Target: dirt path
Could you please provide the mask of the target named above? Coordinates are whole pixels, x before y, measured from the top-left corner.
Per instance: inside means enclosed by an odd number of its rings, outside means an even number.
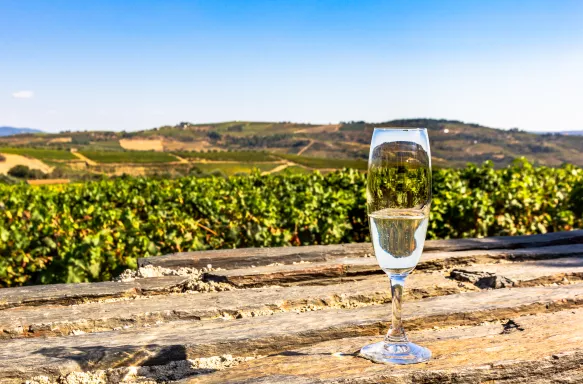
[[[347,145],[355,147],[362,149],[367,149],[367,151],[370,147],[370,145],[353,142],[342,142],[343,145]]]
[[[324,125],[315,127],[305,128],[294,131],[294,133],[315,133],[332,132],[338,132],[341,125],[339,124],[335,124],[333,125]]]
[[[314,144],[314,140],[310,140],[310,143],[308,144],[297,153],[297,155],[301,155],[307,150]]]
[[[70,183],[70,179],[41,179],[37,180],[27,180],[28,185],[45,185],[62,184],[66,184]]]
[[[72,154],[78,158],[84,161],[89,165],[93,166],[97,166],[98,164],[98,163],[86,157],[78,152],[74,151],[71,151]]]
[[[185,164],[183,163],[189,163],[189,161],[183,158],[172,153],[169,154],[179,160],[179,163]]]
[[[281,171],[290,166],[295,165],[295,163],[291,163],[287,162],[285,163],[280,165],[268,171],[266,171],[262,172],[262,175],[266,175],[276,173]]]

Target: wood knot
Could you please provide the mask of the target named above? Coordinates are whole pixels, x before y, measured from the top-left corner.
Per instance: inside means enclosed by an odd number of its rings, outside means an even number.
[[[458,281],[469,282],[481,289],[489,289],[487,288],[495,289],[511,287],[515,286],[515,282],[508,278],[488,272],[478,272],[459,269],[455,269],[450,272],[450,278]]]
[[[515,320],[510,319],[504,324],[503,325],[503,330],[500,334],[508,334],[512,333],[516,331],[524,331],[524,328],[514,321]]]

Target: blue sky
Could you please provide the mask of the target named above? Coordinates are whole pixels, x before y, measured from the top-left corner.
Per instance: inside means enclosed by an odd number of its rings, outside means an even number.
[[[286,1],[282,0],[136,1],[107,0],[93,1],[0,0],[0,125],[38,128],[49,131],[72,130],[138,130],[184,121],[209,122],[233,120],[286,121],[324,123],[350,120],[385,121],[398,118],[427,117],[457,119],[500,128],[517,127],[528,130],[560,130],[583,129],[583,1],[380,1],[366,0]]]

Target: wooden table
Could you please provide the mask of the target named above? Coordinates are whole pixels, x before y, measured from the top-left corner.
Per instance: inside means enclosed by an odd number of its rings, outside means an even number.
[[[139,260],[145,271],[160,274],[185,273],[211,265],[214,269],[201,275],[147,277],[123,282],[23,287],[0,290],[0,338],[0,381],[5,382],[58,383],[156,382],[177,380],[184,383],[419,383],[578,383],[583,381],[583,230],[542,235],[500,238],[428,241],[418,269],[408,278],[404,306],[405,325],[412,340],[431,349],[434,357],[430,362],[411,366],[378,365],[357,356],[360,346],[383,338],[391,311],[388,279],[379,271],[369,244],[213,251],[171,255]]]

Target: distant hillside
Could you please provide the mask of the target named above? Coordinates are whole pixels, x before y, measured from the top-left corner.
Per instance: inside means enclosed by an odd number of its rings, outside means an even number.
[[[42,133],[42,131],[36,129],[26,128],[18,128],[6,126],[0,126],[0,136],[10,136],[19,134],[32,133]]]
[[[523,156],[538,165],[559,166],[566,162],[583,166],[583,136],[530,133],[516,129],[501,130],[455,120],[423,119],[394,120],[376,123],[353,121],[336,124],[318,125],[305,123],[232,121],[219,123],[193,124],[187,122],[134,132],[63,132],[56,134],[11,136],[0,139],[0,146],[9,147],[33,146],[57,149],[87,151],[158,151],[171,152],[179,157],[196,158],[187,152],[232,151],[264,151],[296,164],[304,164],[303,157],[317,160],[307,160],[309,164],[318,164],[322,168],[337,168],[343,160],[367,160],[371,135],[374,127],[383,126],[410,127],[423,127],[428,128],[431,146],[433,165],[445,167],[461,167],[470,162],[478,164],[490,159],[498,167],[506,165],[516,158]],[[237,155],[237,159],[244,162],[245,153]],[[249,161],[256,155],[249,154]]]
[[[562,135],[579,136],[583,136],[583,130],[574,130],[573,131],[569,131],[549,132],[533,132],[531,133],[540,134],[555,134]]]

